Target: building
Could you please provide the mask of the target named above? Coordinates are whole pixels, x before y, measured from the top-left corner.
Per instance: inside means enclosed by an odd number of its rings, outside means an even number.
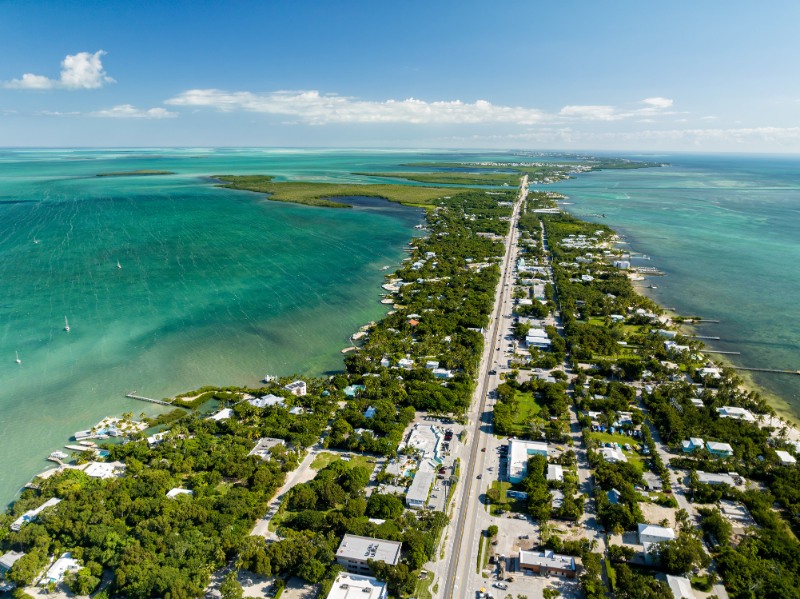
[[[649,524],[638,523],[638,531],[637,529],[640,544],[644,545],[646,552],[648,545],[674,540],[676,537],[672,528]]]
[[[427,360],[425,364],[425,368],[431,370],[433,370],[439,368],[439,362],[434,360]]]
[[[698,482],[703,484],[714,485],[728,485],[732,487],[736,486],[736,479],[740,477],[735,473],[707,473],[703,471],[696,471]]]
[[[694,593],[689,580],[685,577],[667,575],[667,583],[674,598],[675,599],[696,599],[696,595]]]
[[[47,571],[45,575],[39,581],[39,586],[47,586],[52,583],[59,584],[68,572],[76,572],[81,569],[79,561],[74,559],[69,552],[65,553],[57,560],[53,564]]]
[[[168,433],[168,431],[162,431],[147,437],[148,447],[153,448],[160,444],[164,439]]]
[[[384,599],[388,596],[388,592],[386,583],[379,581],[374,577],[357,575],[342,572],[338,574],[326,599]]]
[[[716,408],[721,418],[729,418],[751,422],[755,422],[756,420],[755,416],[750,411],[743,408],[730,406],[725,406],[721,408]]]
[[[395,565],[399,562],[402,546],[401,542],[392,541],[348,534],[345,534],[336,554],[336,561],[345,568],[348,572],[356,574],[367,574],[371,572],[368,564],[368,560],[380,561],[390,565]]]
[[[285,398],[271,394],[259,398],[255,398],[248,400],[248,403],[257,408],[276,407],[285,407],[286,403]]]
[[[398,366],[403,369],[410,370],[414,365],[414,361],[408,358],[404,358],[398,361]]]
[[[22,526],[32,521],[36,520],[41,512],[60,503],[62,499],[56,498],[51,498],[37,508],[26,512],[13,522],[10,527],[12,531],[19,531]]]
[[[264,460],[270,459],[271,455],[271,449],[276,446],[281,445],[285,446],[285,442],[283,439],[273,438],[260,438],[254,448],[250,451],[248,455],[254,455]]]
[[[691,438],[688,440],[684,440],[682,443],[682,449],[684,453],[692,453],[698,449],[703,449],[705,446],[705,441],[701,438]]]
[[[10,551],[0,556],[0,593],[10,592],[15,588],[16,584],[6,580],[6,575],[17,561],[25,555],[25,553]]]
[[[423,509],[427,503],[431,486],[435,478],[435,473],[431,471],[417,471],[414,476],[413,480],[406,494],[406,503],[410,508],[417,509]]]
[[[208,417],[207,419],[218,421],[226,420],[230,418],[233,414],[233,410],[230,408],[225,408]]]
[[[712,442],[710,441],[706,443],[706,447],[709,452],[716,457],[727,458],[733,456],[733,450],[731,446],[727,443],[717,442]]]
[[[564,476],[563,467],[557,464],[548,464],[546,479],[549,481],[555,481],[560,482],[564,480]]]
[[[627,458],[624,454],[620,447],[616,445],[612,445],[611,447],[603,447],[599,450],[604,460],[610,463],[614,463],[627,462]]]
[[[546,332],[540,328],[530,328],[526,335],[526,344],[528,348],[549,349],[552,344],[552,342]]]
[[[619,504],[621,497],[621,493],[616,489],[614,488],[607,492],[607,497],[610,503],[614,505]]]
[[[124,473],[126,467],[124,463],[116,461],[118,462],[89,462],[83,470],[86,475],[92,478],[108,479],[120,476]]]
[[[365,419],[370,419],[374,418],[377,412],[376,408],[372,406],[368,406],[366,410],[364,411],[363,415]]]
[[[520,482],[527,476],[527,470],[528,460],[535,455],[541,455],[547,457],[549,453],[548,444],[544,442],[519,440],[520,439],[510,439],[508,443],[508,460],[507,473],[509,482],[513,484]]]
[[[640,544],[643,546],[645,563],[652,564],[658,558],[658,545],[661,543],[674,540],[676,537],[672,528],[640,523],[638,526],[638,533]]]
[[[776,454],[780,461],[782,465],[786,466],[790,466],[796,464],[796,458],[787,452],[782,450],[776,450]]]
[[[630,261],[624,260],[613,261],[613,266],[616,268],[624,270],[630,269],[631,265]]]
[[[561,490],[557,489],[553,489],[550,491],[551,497],[551,509],[556,510],[563,506],[564,494]]]
[[[343,390],[344,394],[348,397],[356,397],[360,392],[365,390],[365,385],[353,384],[346,386]]]
[[[388,368],[390,367],[391,363],[391,362],[388,357],[383,357],[380,362],[381,367]]]
[[[176,487],[166,493],[167,498],[173,498],[177,497],[181,495],[186,495],[193,496],[193,491],[187,489]]]
[[[283,388],[289,391],[294,395],[297,396],[305,396],[307,393],[307,385],[305,381],[301,380],[296,380],[285,386]]]
[[[537,552],[520,550],[518,561],[520,570],[526,573],[547,574],[553,574],[562,575],[572,579],[576,578],[577,568],[574,557],[564,555],[556,554],[552,551]]]
[[[450,370],[441,368],[437,368],[432,371],[435,378],[440,379],[449,379],[453,378],[454,374]]]

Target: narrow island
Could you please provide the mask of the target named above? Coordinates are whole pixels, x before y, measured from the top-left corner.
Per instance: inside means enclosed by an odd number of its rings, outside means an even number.
[[[177,173],[165,170],[140,169],[142,170],[128,171],[121,171],[95,174],[96,177],[117,177],[140,176],[149,176],[172,175]]]
[[[800,438],[757,393],[744,388],[734,369],[713,362],[695,333],[634,288],[632,281],[649,274],[636,268],[611,228],[575,218],[558,208],[559,193],[529,189],[530,173],[524,172],[519,189],[463,189],[275,182],[269,177],[219,177],[233,187],[312,205],[328,197],[375,196],[426,207],[424,235],[409,242],[409,256],[383,285],[387,316],[355,333],[341,372],[325,377],[266,377],[259,387],[207,387],[177,396],[173,412],[137,424],[130,413],[86,431],[72,457],[54,451],[58,467],[37,476],[0,520],[0,558],[8,565],[0,582],[21,589],[41,579],[45,588],[87,595],[108,583],[95,597],[202,597],[209,592],[240,598],[243,584],[253,593],[281,594],[288,581],[322,597],[346,584],[398,598],[484,596],[489,582],[504,593],[520,595],[532,584],[542,596],[556,597],[567,582],[589,599],[642,596],[669,599],[673,588],[721,596],[800,596],[800,484],[796,459]],[[95,444],[116,431],[128,438],[125,444]],[[555,166],[536,175],[551,180],[564,174]]]

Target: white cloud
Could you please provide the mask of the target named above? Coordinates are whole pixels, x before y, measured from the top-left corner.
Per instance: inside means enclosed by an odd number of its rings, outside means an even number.
[[[52,79],[45,76],[30,73],[26,73],[19,79],[14,79],[4,83],[3,87],[14,89],[42,90],[47,89],[94,89],[102,87],[106,83],[113,83],[114,79],[107,75],[102,64],[101,57],[106,54],[102,49],[94,53],[82,52],[72,55],[67,55],[63,61],[59,79]]]
[[[588,120],[599,120],[603,121],[618,120],[625,117],[619,114],[613,106],[593,105],[568,105],[559,110],[559,115],[565,117],[576,118]]]
[[[178,113],[167,111],[166,109],[159,107],[148,109],[139,109],[130,104],[116,105],[113,108],[89,113],[89,116],[108,118],[139,118],[154,119],[173,118],[178,116]]]
[[[400,100],[371,101],[333,94],[322,94],[316,90],[302,91],[280,91],[263,93],[241,92],[227,92],[216,89],[196,89],[186,91],[166,101],[168,105],[216,108],[223,112],[246,111],[293,117],[305,123],[318,125],[336,123],[399,123],[422,124],[464,124],[497,123],[532,124],[542,121],[544,114],[539,109],[496,105],[484,100],[468,103],[459,100],[430,102],[412,98]]]
[[[660,97],[654,97],[642,100],[642,103],[650,107],[658,109],[666,109],[672,107],[674,101],[671,99]]]

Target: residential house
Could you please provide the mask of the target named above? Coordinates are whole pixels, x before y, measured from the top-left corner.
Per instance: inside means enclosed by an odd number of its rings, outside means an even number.
[[[305,381],[301,380],[296,380],[283,387],[289,391],[296,396],[305,396],[307,393],[307,385]]]
[[[796,458],[789,453],[785,451],[781,450],[776,450],[776,454],[782,465],[787,466],[791,466],[797,463]]]
[[[687,440],[682,441],[682,449],[684,453],[692,453],[697,450],[705,448],[705,443],[703,439],[694,437]]]
[[[706,442],[706,447],[709,452],[716,457],[725,458],[731,457],[733,455],[733,451],[732,447],[728,443],[716,442],[708,441],[710,442]]]

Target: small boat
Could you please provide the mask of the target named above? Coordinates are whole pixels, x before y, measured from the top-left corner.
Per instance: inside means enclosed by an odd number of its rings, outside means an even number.
[[[42,241],[36,239],[36,238],[34,235],[33,242],[34,244],[38,244]]]
[[[56,460],[64,460],[70,457],[66,452],[60,451],[54,451],[49,455],[49,459]]]
[[[22,362],[20,358],[19,357],[18,352],[14,352],[16,353],[16,358],[15,362],[18,364],[21,364]]]
[[[66,332],[70,332],[70,325],[69,325],[67,317],[65,315],[65,325],[64,329]]]
[[[118,269],[122,269],[122,268],[121,264],[119,260],[117,260],[117,267]]]

